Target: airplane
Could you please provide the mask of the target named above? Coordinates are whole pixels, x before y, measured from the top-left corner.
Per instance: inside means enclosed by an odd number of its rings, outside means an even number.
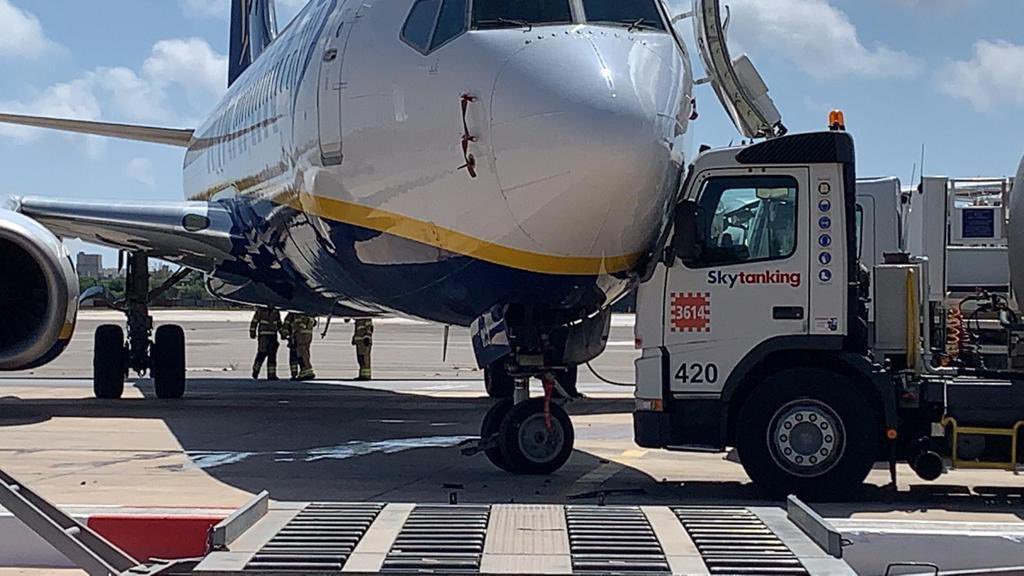
[[[693,13],[673,14],[664,0],[312,0],[278,33],[273,0],[232,0],[229,89],[204,123],[194,130],[0,114],[1,122],[182,147],[185,201],[164,203],[21,197],[0,213],[0,311],[9,321],[0,334],[0,370],[23,370],[44,364],[62,353],[74,330],[78,299],[77,277],[59,238],[77,238],[122,250],[127,255],[125,299],[111,304],[126,312],[127,336],[121,325],[100,325],[95,334],[93,389],[99,398],[120,398],[129,370],[151,374],[157,397],[180,398],[186,390],[184,332],[176,325],[153,326],[147,303],[160,291],[192,270],[204,273],[212,295],[234,302],[344,318],[395,313],[472,328],[474,349],[490,395],[500,399],[483,423],[485,432],[536,426],[538,416],[544,424],[534,437],[551,456],[507,460],[493,445],[487,453],[498,466],[517,472],[546,472],[571,449],[571,423],[551,397],[574,395],[576,367],[602,353],[607,340],[611,304],[628,292],[651,266],[655,245],[666,236],[671,207],[685,173],[689,126],[696,117],[692,64],[676,24],[692,17],[714,89],[741,131],[750,137],[772,135],[783,126],[748,60],[729,61],[719,0],[695,0]],[[149,258],[179,263],[184,271],[156,291],[149,288]],[[529,400],[529,377],[544,380],[546,398]]]

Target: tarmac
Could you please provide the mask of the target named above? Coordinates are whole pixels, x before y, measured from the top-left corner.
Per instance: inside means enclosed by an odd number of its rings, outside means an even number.
[[[576,451],[565,467],[550,477],[513,476],[492,467],[483,455],[462,456],[458,445],[478,435],[479,422],[491,401],[484,397],[481,371],[475,365],[467,330],[452,327],[446,351],[441,326],[405,319],[384,319],[375,323],[373,382],[357,382],[351,323],[333,322],[324,338],[316,337],[312,354],[318,380],[306,383],[253,381],[249,374],[256,344],[248,338],[248,313],[157,311],[156,324],[174,321],[184,326],[188,343],[189,388],[185,400],[156,400],[148,378],[130,379],[122,401],[95,401],[91,388],[92,332],[99,323],[121,320],[115,312],[84,311],[69,350],[51,365],[26,373],[11,373],[0,376],[0,467],[58,505],[219,508],[239,506],[263,489],[278,501],[363,501],[434,502],[493,503],[766,504],[729,454],[692,454],[640,449],[632,441],[633,332],[631,316],[615,317],[608,349],[592,366],[601,376],[624,385],[603,384],[586,366],[580,369],[580,389],[588,398],[569,407],[576,429]],[[855,502],[814,504],[852,541],[846,558],[862,574],[884,573],[886,563],[897,560],[932,561],[947,569],[1024,564],[1024,478],[1005,471],[952,471],[934,483],[923,482],[902,465],[897,492],[888,487],[888,472],[880,467],[871,474],[863,497]],[[281,348],[278,375],[287,376],[287,351]]]

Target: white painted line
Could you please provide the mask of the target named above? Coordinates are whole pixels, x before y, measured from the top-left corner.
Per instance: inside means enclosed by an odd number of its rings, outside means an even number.
[[[1024,523],[971,522],[913,520],[891,520],[831,518],[827,520],[833,527],[842,532],[873,534],[895,534],[984,537],[1001,537],[1024,543]]]

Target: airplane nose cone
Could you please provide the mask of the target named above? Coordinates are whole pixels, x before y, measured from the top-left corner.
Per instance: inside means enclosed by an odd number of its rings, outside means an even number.
[[[509,60],[498,75],[492,100],[491,143],[499,187],[520,228],[543,253],[608,259],[610,272],[628,267],[623,258],[641,253],[656,234],[680,168],[671,160],[671,144],[681,125],[677,122],[684,90],[684,67],[669,34],[633,36],[623,30],[577,27],[566,31],[526,34],[531,42]]]

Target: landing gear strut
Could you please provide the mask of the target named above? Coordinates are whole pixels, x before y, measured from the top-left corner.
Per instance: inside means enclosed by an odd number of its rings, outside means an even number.
[[[127,320],[127,339],[120,325],[100,325],[96,330],[93,367],[94,394],[97,398],[112,399],[121,397],[129,370],[144,376],[148,371],[152,376],[157,397],[170,399],[181,398],[185,391],[185,355],[184,332],[180,326],[168,325],[159,327],[153,340],[153,322],[148,306],[151,301],[188,276],[190,271],[184,269],[174,274],[158,288],[150,292],[148,258],[145,254],[131,253],[128,257],[126,272],[126,292],[124,301],[115,307],[125,313]]]
[[[544,387],[544,397],[530,398],[529,378],[516,378],[512,397],[499,400],[486,414],[481,425],[481,441],[477,448],[464,451],[470,453],[482,450],[495,466],[513,473],[539,475],[550,474],[563,466],[572,453],[574,442],[574,432],[571,420],[561,404],[569,397],[553,373],[547,372],[541,376]]]

